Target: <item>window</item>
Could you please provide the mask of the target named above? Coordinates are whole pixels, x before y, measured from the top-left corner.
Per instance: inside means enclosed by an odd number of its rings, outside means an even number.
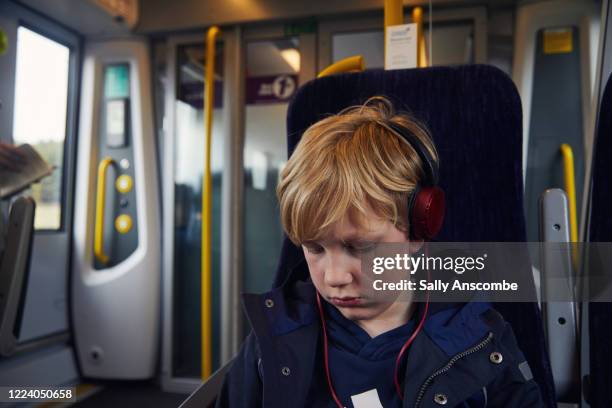
[[[468,64],[473,62],[473,23],[461,21],[453,22],[436,23],[433,27],[432,37],[433,47],[433,66],[446,65]],[[382,30],[362,31],[332,34],[332,61],[336,62],[344,58],[356,55],[363,55],[367,69],[378,68],[384,68],[384,33]],[[424,32],[427,50],[431,49],[428,26],[424,23]],[[406,22],[411,21],[407,17]]]
[[[244,201],[245,205],[244,220],[244,289],[248,292],[262,292],[268,290],[272,283],[283,240],[283,233],[275,190],[279,174],[287,159],[287,147],[285,125],[289,99],[297,92],[301,61],[299,37],[290,37],[274,40],[256,41],[248,42],[246,48],[246,111],[244,157]]]
[[[70,49],[65,46],[24,27],[18,27],[17,48],[15,102],[13,128],[13,140],[15,144],[27,143],[33,146],[44,159],[55,168],[52,174],[33,186],[29,192],[36,202],[36,211],[34,225],[36,229],[55,230],[60,229],[62,213],[62,189],[64,150],[64,143],[66,135],[67,108]]]

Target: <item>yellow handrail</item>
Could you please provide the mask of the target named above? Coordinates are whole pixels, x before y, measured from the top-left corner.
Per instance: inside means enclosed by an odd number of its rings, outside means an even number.
[[[94,257],[102,264],[107,264],[109,257],[104,252],[104,226],[106,181],[106,173],[108,168],[113,163],[113,159],[109,157],[105,157],[100,163],[98,167],[97,188],[95,221],[94,244]]]
[[[206,75],[204,87],[205,148],[204,173],[202,181],[202,212],[201,235],[201,356],[201,372],[202,380],[208,379],[212,371],[212,315],[211,311],[212,295],[212,255],[211,251],[212,235],[211,231],[212,193],[211,159],[212,125],[212,114],[214,103],[215,46],[219,30],[218,26],[211,26],[208,31],[206,37]]]
[[[427,56],[425,38],[423,28],[423,9],[420,7],[415,7],[412,12],[412,17],[413,23],[417,23],[417,63],[418,67],[428,67],[428,60]]]
[[[365,63],[363,57],[360,55],[345,58],[329,66],[322,71],[316,76],[319,78],[336,74],[349,72],[362,71],[365,69]]]
[[[564,171],[565,188],[568,198],[570,225],[570,242],[578,242],[578,236],[577,215],[574,167],[574,158],[571,146],[567,144],[562,144],[560,148],[563,157]]]
[[[578,242],[577,210],[576,199],[575,181],[574,158],[572,149],[569,144],[562,144],[560,148],[563,157],[564,171],[565,190],[567,194],[568,198],[570,229],[570,242]],[[575,270],[577,270],[579,264],[578,259],[578,249],[575,244],[571,246],[572,263]]]

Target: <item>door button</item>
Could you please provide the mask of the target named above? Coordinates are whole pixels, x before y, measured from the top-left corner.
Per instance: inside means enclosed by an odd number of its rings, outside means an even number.
[[[118,216],[115,220],[115,227],[118,232],[122,234],[126,234],[127,233],[131,230],[133,222],[132,223],[132,219],[129,215],[125,214],[123,214]]]
[[[132,178],[128,175],[123,175],[119,176],[116,180],[115,184],[116,188],[119,192],[123,194],[127,194],[132,189],[133,183]]]

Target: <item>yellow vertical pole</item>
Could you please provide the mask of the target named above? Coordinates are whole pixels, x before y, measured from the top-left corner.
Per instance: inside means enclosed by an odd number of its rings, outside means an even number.
[[[577,212],[574,169],[574,160],[572,148],[567,144],[561,144],[561,152],[563,157],[564,167],[564,172],[565,188],[568,198],[570,225],[570,242],[578,242]]]
[[[423,9],[420,7],[415,7],[412,12],[412,17],[413,23],[417,23],[417,63],[418,67],[427,67],[428,65],[426,47],[424,32],[423,27]]]
[[[403,24],[403,4],[402,0],[384,0],[384,21],[385,29],[389,26],[399,25]]]
[[[214,104],[215,44],[220,29],[216,26],[212,26],[208,30],[206,38],[206,50],[204,94],[204,110],[205,130],[204,173],[202,183],[201,263],[201,372],[202,380],[208,379],[212,371],[212,315],[211,311],[212,295],[212,244],[212,233],[211,229],[212,221],[212,186],[211,163],[212,128],[212,115]]]
[[[385,59],[386,57],[386,35],[387,27],[397,25],[403,24],[403,4],[402,0],[384,0],[384,28],[385,50]]]
[[[568,199],[570,230],[570,242],[574,243],[578,242],[578,231],[577,210],[574,161],[573,150],[569,144],[562,144],[560,148],[563,159],[564,171],[565,189]],[[577,244],[571,244],[572,263],[575,271],[578,271],[579,261],[579,256]]]

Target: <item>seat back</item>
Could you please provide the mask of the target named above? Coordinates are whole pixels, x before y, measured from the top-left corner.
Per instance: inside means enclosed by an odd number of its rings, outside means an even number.
[[[612,242],[612,218],[609,211],[612,206],[612,190],[610,186],[610,174],[612,174],[612,77],[607,82],[601,102],[593,156],[591,190],[591,203],[588,241],[593,242]],[[609,388],[612,383],[612,373],[609,368],[612,363],[612,303],[597,302],[589,304],[590,365],[590,386],[588,392],[588,400],[592,407],[612,407],[612,395]]]
[[[0,357],[10,357],[17,349],[17,342],[21,327],[30,265],[35,208],[35,201],[29,197],[19,197],[12,205],[10,211],[6,238],[6,246],[0,258]],[[0,239],[5,239],[3,235]]]
[[[422,69],[388,71],[378,70],[320,78],[303,85],[289,106],[287,122],[289,156],[293,152],[303,133],[309,126],[328,115],[335,113],[349,106],[361,104],[371,96],[384,95],[392,101],[397,110],[407,111],[429,126],[440,156],[440,186],[445,190],[447,201],[447,213],[442,230],[436,240],[451,242],[525,242],[526,232],[523,205],[522,149],[522,116],[520,98],[510,78],[494,67],[482,65],[456,67],[437,67]],[[495,305],[513,328],[519,343],[541,388],[546,406],[556,406],[554,388],[539,309],[536,303],[511,303]],[[308,275],[302,251],[285,238],[274,284],[278,286],[288,280],[305,279]],[[525,264],[525,273],[531,273],[531,265]]]

